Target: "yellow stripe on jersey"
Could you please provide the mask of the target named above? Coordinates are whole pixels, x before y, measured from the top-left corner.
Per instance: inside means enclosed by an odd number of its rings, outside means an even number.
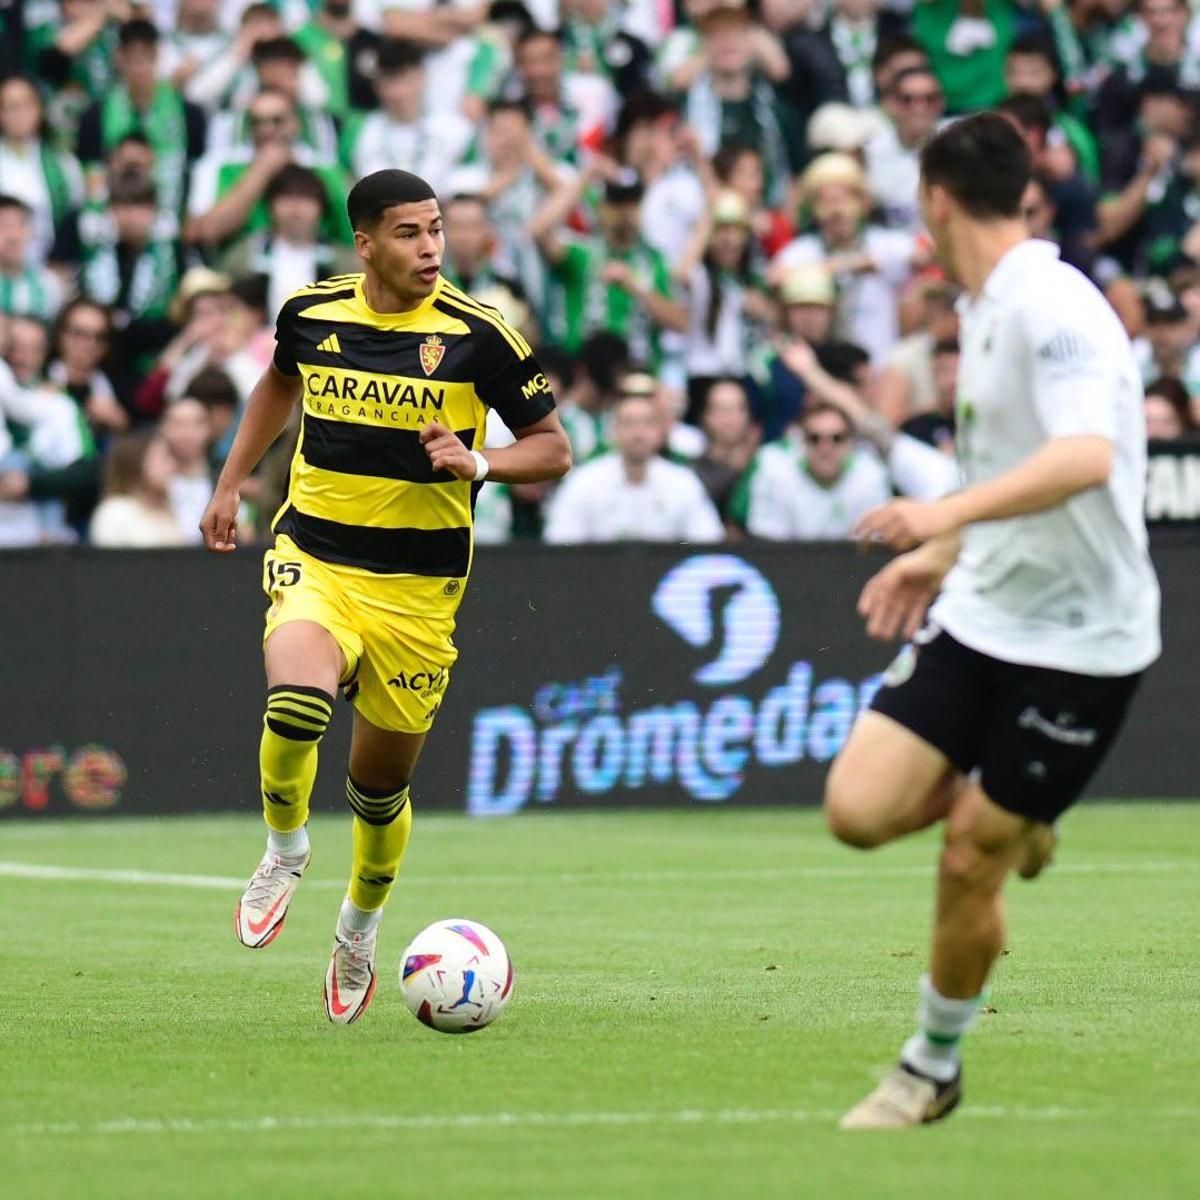
[[[420,531],[470,526],[471,521],[470,482],[452,479],[441,483],[403,481],[391,478],[370,477],[316,468],[301,454],[294,460],[291,493],[293,504],[310,516],[347,525],[386,529],[402,526]]]
[[[445,382],[435,379],[373,373],[332,366],[320,366],[300,363],[305,411],[324,417],[366,425],[417,430],[429,420],[437,420],[452,429],[475,428],[483,418],[483,410],[477,398],[473,384],[466,382]]]
[[[528,357],[533,353],[528,344],[518,332],[504,321],[496,311],[485,307],[447,283],[443,287],[438,298],[462,311],[488,322],[500,332],[517,355],[519,361]]]
[[[377,314],[366,308],[357,295],[332,299],[300,310],[297,315],[300,319],[322,322],[345,323],[365,326],[384,332],[400,331],[424,334],[469,334],[470,328],[464,321],[433,308],[424,306],[408,312]]]

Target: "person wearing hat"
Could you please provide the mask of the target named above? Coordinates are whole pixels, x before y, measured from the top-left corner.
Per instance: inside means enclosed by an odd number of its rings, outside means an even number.
[[[874,202],[862,164],[846,154],[826,153],[814,159],[800,178],[800,198],[813,228],[784,247],[773,261],[771,275],[777,284],[789,267],[822,261],[837,281],[839,299],[837,324],[842,335],[867,350],[875,362],[880,362],[898,336],[898,291],[920,261],[917,239],[910,233],[887,229],[868,221]]]
[[[810,385],[789,363],[781,348],[795,341],[818,348],[829,340],[836,312],[837,292],[833,279],[821,264],[813,263],[790,268],[784,274],[778,288],[780,336],[760,341],[758,351],[751,359],[752,403],[755,418],[762,428],[764,442],[780,438],[803,408]]]
[[[688,421],[698,422],[701,404],[715,378],[723,377],[746,378],[756,326],[769,327],[775,314],[754,264],[749,205],[739,193],[726,189],[717,194],[676,274],[685,290],[689,313],[689,328],[686,336],[685,363],[688,380]]]
[[[687,332],[688,310],[674,298],[667,265],[661,254],[646,243],[641,234],[642,181],[630,169],[615,169],[605,160],[594,158],[580,174],[550,195],[530,224],[530,232],[547,264],[548,274],[543,328],[552,343],[574,353],[591,333],[604,329],[626,340],[631,356],[657,370],[662,360],[661,329]],[[588,190],[605,179],[597,213],[597,233],[581,238],[568,237],[563,227]]]
[[[706,12],[698,22],[704,50],[704,68],[687,89],[684,108],[684,120],[697,134],[702,151],[710,157],[724,144],[735,143],[755,148],[761,156],[765,174],[765,197],[774,206],[784,201],[791,175],[804,160],[803,126],[792,104],[777,89],[791,71],[784,54],[781,75],[771,78],[763,72],[764,44],[776,44],[743,5],[721,4]]]

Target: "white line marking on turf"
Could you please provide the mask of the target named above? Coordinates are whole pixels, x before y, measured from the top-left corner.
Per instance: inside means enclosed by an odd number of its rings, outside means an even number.
[[[331,1114],[308,1116],[283,1116],[192,1118],[121,1118],[98,1122],[51,1122],[0,1127],[0,1137],[41,1137],[234,1133],[239,1134],[346,1129],[365,1130],[449,1130],[528,1127],[532,1128],[561,1127],[782,1123],[834,1122],[842,1115],[840,1110],[766,1109],[674,1110],[543,1112],[505,1112],[470,1114]],[[1083,1121],[1126,1116],[1125,1111],[1061,1107],[1032,1108],[999,1106],[967,1107],[960,1110],[959,1119],[1026,1121]],[[1200,1115],[1200,1107],[1174,1107],[1157,1110],[1140,1110],[1140,1116],[1154,1119],[1173,1118],[1193,1120]]]
[[[662,870],[658,871],[588,871],[580,872],[479,875],[475,876],[404,874],[409,883],[457,885],[467,882],[478,885],[508,885],[594,883],[606,884],[787,879],[853,880],[880,877],[931,877],[933,863],[918,865],[892,865],[852,867],[777,867],[717,869],[706,871]],[[0,877],[63,882],[77,881],[219,890],[242,889],[250,877],[155,872],[139,870],[74,867],[0,860]],[[1146,861],[1102,863],[1059,863],[1052,868],[1053,874],[1136,874],[1200,870],[1199,863],[1176,861]],[[308,888],[340,890],[346,886],[343,880],[309,879]]]

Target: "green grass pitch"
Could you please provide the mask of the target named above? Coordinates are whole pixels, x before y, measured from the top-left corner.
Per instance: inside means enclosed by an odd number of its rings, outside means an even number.
[[[1167,804],[1083,807],[1066,820],[1060,863],[1040,882],[1010,886],[1010,945],[995,977],[988,1012],[967,1042],[966,1105],[943,1126],[901,1133],[842,1135],[834,1119],[868,1088],[910,1030],[931,902],[932,834],[868,856],[835,846],[812,811],[539,814],[488,822],[418,814],[408,860],[382,929],[381,984],[369,1013],[350,1029],[327,1024],[319,994],[349,849],[348,816],[314,820],[314,862],[280,939],[260,953],[243,950],[232,934],[233,902],[260,851],[260,826],[250,818],[10,824],[0,831],[0,1195],[31,1198],[489,1196],[533,1200],[579,1197],[1050,1198],[1200,1197],[1199,808]],[[394,972],[408,936],[446,915],[482,919],[506,939],[518,970],[514,1001],[498,1025],[471,1038],[443,1036],[419,1026],[400,1002]],[[202,876],[201,887],[142,880],[20,877],[13,863]]]

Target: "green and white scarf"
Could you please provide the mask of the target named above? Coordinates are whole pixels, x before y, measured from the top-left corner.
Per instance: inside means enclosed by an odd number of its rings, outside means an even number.
[[[131,279],[122,306],[134,318],[160,317],[165,315],[178,283],[177,263],[173,245],[169,242],[152,241],[140,254],[134,265]],[[121,302],[121,279],[116,245],[110,244],[95,248],[85,263],[80,278],[82,293],[104,304],[112,306]]]
[[[155,150],[155,179],[158,189],[158,204],[162,208],[178,212],[182,206],[187,175],[186,168],[187,130],[184,103],[177,91],[168,83],[161,81],[156,85],[149,111],[142,113],[136,110],[126,87],[122,84],[110,90],[102,102],[101,119],[102,144],[106,151],[130,133],[141,133]]]

